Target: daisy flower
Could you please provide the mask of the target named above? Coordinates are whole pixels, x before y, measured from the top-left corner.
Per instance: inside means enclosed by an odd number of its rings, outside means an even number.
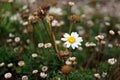
[[[65,47],[69,48],[71,45],[72,49],[78,48],[79,45],[81,45],[82,40],[83,42],[82,37],[78,37],[80,36],[76,33],[78,32],[72,32],[70,36],[68,33],[65,33],[63,36],[65,37],[60,39],[63,41],[65,41],[64,46],[65,44]]]

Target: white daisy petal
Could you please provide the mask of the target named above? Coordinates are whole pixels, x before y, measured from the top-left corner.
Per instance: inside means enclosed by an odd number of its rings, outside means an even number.
[[[61,38],[62,41],[67,41],[67,38]]]
[[[70,43],[69,42],[65,42],[64,44],[68,49],[70,47]]]
[[[77,32],[73,32],[72,31],[71,36],[74,36],[76,39],[79,35],[78,36]]]
[[[66,38],[70,37],[71,36],[67,33],[65,33],[64,36]]]
[[[75,45],[71,45],[72,49],[75,49]]]

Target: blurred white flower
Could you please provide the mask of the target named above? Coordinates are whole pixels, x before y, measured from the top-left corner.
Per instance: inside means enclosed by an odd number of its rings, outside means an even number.
[[[95,73],[94,76],[96,78],[100,79],[101,77],[99,73]]]
[[[22,80],[28,80],[28,76],[24,75],[26,76],[22,76]]]
[[[46,78],[47,76],[47,74],[43,72],[41,72],[40,75],[42,78]]]
[[[20,37],[15,37],[14,41],[17,43],[20,42]]]
[[[62,41],[65,41],[64,46],[65,44],[65,47],[69,48],[71,45],[72,49],[74,49],[79,47],[79,44],[80,46],[82,41],[83,41],[82,37],[78,37],[80,36],[76,33],[78,32],[72,32],[70,36],[68,33],[66,33],[64,34],[64,38],[61,38]]]
[[[12,76],[13,75],[9,72],[7,73],[3,76],[7,79],[11,78]]]
[[[14,34],[10,33],[9,32],[9,37],[12,38],[14,37]]]
[[[42,48],[44,45],[43,43],[38,43],[38,48]]]
[[[104,78],[107,76],[107,72],[103,72],[102,75],[103,79]]]
[[[118,31],[118,35],[120,35],[120,31]]]
[[[103,35],[99,35],[94,38],[99,41],[99,40],[103,40],[104,38],[104,36]]]
[[[1,64],[0,62],[0,67],[2,67],[6,64],[3,62]]]
[[[72,63],[72,62],[68,60],[64,63],[67,65],[71,65]]]
[[[38,73],[38,70],[34,70],[33,69],[32,74],[34,74]]]
[[[34,53],[32,54],[32,58],[37,58],[38,56],[38,54]]]
[[[24,61],[19,61],[18,64],[18,66],[22,67],[23,65],[24,67],[25,63]]]
[[[8,66],[9,67],[13,67],[13,63],[9,63]]]
[[[111,65],[113,65],[118,61],[114,58],[110,58],[112,59],[108,59],[108,63]]]
[[[21,21],[22,23],[22,19],[20,13],[19,13],[12,15],[10,18],[11,21]]]
[[[42,69],[43,72],[45,72],[49,69],[48,68],[47,66],[43,66]]]
[[[62,8],[58,7],[51,7],[49,11],[50,14],[61,15],[59,16],[63,15],[63,11]]]
[[[109,34],[114,35],[115,35],[115,33],[112,29],[111,31],[110,29]]]
[[[53,45],[50,43],[45,43],[44,47],[47,48],[49,48]]]

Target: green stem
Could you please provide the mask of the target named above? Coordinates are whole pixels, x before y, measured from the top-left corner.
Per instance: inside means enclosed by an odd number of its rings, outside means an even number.
[[[70,25],[69,29],[69,33],[71,33],[73,25],[73,21]]]

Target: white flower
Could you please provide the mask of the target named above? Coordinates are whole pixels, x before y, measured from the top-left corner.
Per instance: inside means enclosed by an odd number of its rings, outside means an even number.
[[[112,29],[111,31],[110,29],[109,34],[114,35],[115,35],[115,33]]]
[[[22,76],[22,80],[28,80],[28,76],[24,75],[26,76]]]
[[[72,63],[72,62],[68,60],[64,63],[67,65],[71,65]]]
[[[71,46],[73,49],[78,48],[79,45],[81,45],[82,40],[83,42],[82,37],[78,37],[80,36],[76,33],[78,32],[72,32],[70,36],[68,33],[66,33],[64,34],[64,38],[61,38],[62,41],[67,41],[63,44],[68,48]]]
[[[49,11],[50,14],[61,15],[59,16],[63,15],[63,13],[62,8],[58,7],[51,7]]]
[[[11,78],[12,76],[12,74],[8,72],[9,73],[7,73],[3,76],[7,79]]]
[[[8,66],[9,67],[13,67],[13,63],[9,63]]]
[[[15,37],[14,41],[17,43],[20,42],[20,37]]]
[[[38,70],[34,70],[33,69],[32,74],[34,74],[38,73]]]
[[[38,56],[38,54],[34,53],[32,54],[32,58],[37,58]]]
[[[43,72],[41,72],[40,75],[42,78],[46,78],[47,76],[47,74]]]
[[[103,79],[104,78],[107,76],[107,72],[103,72],[102,75]]]
[[[71,61],[75,61],[76,59],[76,57],[69,57],[70,62]]]
[[[50,43],[45,43],[44,47],[47,48],[49,48],[53,45]]]
[[[44,45],[43,43],[38,43],[38,48],[42,48]]]
[[[95,73],[94,76],[96,78],[100,79],[101,77],[99,73]]]
[[[0,67],[2,67],[6,64],[3,62],[1,64],[0,62]]]
[[[114,58],[110,58],[112,59],[108,59],[108,63],[111,65],[113,65],[118,61]]]

